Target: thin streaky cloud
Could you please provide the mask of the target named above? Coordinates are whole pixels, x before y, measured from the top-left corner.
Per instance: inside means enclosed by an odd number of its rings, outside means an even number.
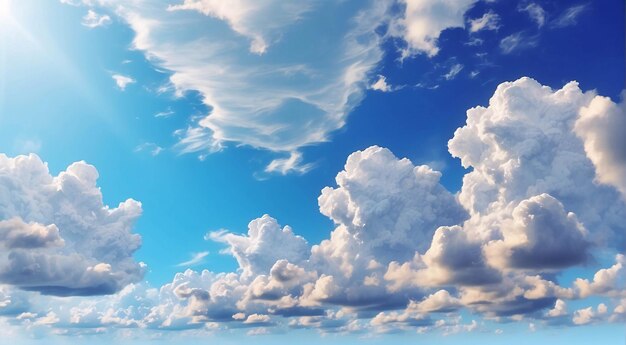
[[[190,260],[186,261],[176,264],[177,267],[185,267],[194,266],[199,264],[203,262],[205,258],[209,255],[209,251],[202,251],[204,252],[192,253],[192,257]]]

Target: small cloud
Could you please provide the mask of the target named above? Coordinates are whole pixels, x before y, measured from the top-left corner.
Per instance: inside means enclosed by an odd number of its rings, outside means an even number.
[[[542,27],[545,23],[546,19],[546,13],[544,9],[539,5],[535,3],[530,3],[523,7],[518,7],[518,12],[526,12],[530,17],[538,26],[538,27]]]
[[[107,25],[111,22],[111,18],[107,15],[101,15],[92,10],[88,10],[87,14],[82,18],[81,24],[89,28],[94,28]]]
[[[378,75],[378,80],[369,86],[369,89],[384,92],[391,92],[399,90],[407,86],[405,85],[393,86],[387,83],[386,78],[386,77],[382,75]]]
[[[497,14],[492,11],[489,11],[479,18],[473,19],[469,21],[470,27],[469,29],[471,33],[477,32],[483,30],[498,30],[500,27],[500,18]]]
[[[378,75],[378,80],[370,86],[370,89],[379,91],[384,92],[388,92],[392,91],[392,87],[386,82],[386,77],[382,75]]]
[[[205,252],[193,253],[192,252],[192,257],[190,260],[182,262],[176,265],[178,267],[184,267],[193,266],[202,263],[206,257],[206,256],[210,255],[208,251],[203,251]]]
[[[207,241],[212,241],[216,238],[214,237],[217,236],[219,237],[219,235],[224,234],[229,232],[229,230],[224,228],[220,228],[220,229],[212,231],[207,232],[204,236],[203,239]]]
[[[154,115],[154,117],[159,118],[164,117],[162,118],[168,117],[174,114],[174,111],[170,108],[172,107],[168,107],[166,110],[159,112]]]
[[[282,175],[293,173],[303,174],[311,170],[315,166],[312,163],[302,164],[302,153],[294,151],[290,153],[289,157],[285,158],[280,158],[272,160],[267,166],[264,171],[267,173],[278,173]]]
[[[128,59],[124,60],[120,63],[124,64],[127,64],[132,63],[132,60]]]
[[[480,74],[480,72],[476,70],[472,71],[471,71],[469,75],[471,79],[472,78],[473,79],[474,78]]]
[[[436,84],[434,84],[434,85],[422,82],[418,83],[414,85],[417,89],[418,88],[432,90],[438,89],[440,85]]]
[[[561,28],[569,26],[572,26],[576,24],[580,15],[587,9],[588,5],[586,4],[580,4],[582,5],[577,5],[570,7],[563,12],[560,16],[550,23],[550,26],[554,28]]]
[[[149,152],[152,156],[156,156],[161,153],[164,149],[154,143],[147,142],[141,144],[136,147],[135,146],[134,152]]]
[[[447,80],[453,80],[461,71],[464,67],[462,64],[455,64],[450,68],[449,72],[444,75],[444,78]]]
[[[470,37],[470,40],[464,45],[471,46],[479,46],[483,44],[484,42],[484,40],[477,37]]]
[[[134,83],[137,81],[132,78],[131,77],[118,74],[113,74],[112,77],[116,83],[116,84],[120,90],[124,91],[126,87],[130,84]]]
[[[533,47],[537,45],[537,36],[528,36],[522,32],[518,32],[510,35],[502,39],[500,43],[500,48],[503,54],[509,54],[516,50],[524,49]]]

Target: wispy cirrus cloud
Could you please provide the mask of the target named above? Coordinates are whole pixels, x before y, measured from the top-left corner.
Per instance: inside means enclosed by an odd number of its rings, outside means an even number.
[[[209,254],[209,252],[207,251],[202,251],[204,252],[192,253],[192,254],[190,259],[186,261],[176,264],[177,267],[189,267],[197,265],[202,263]]]

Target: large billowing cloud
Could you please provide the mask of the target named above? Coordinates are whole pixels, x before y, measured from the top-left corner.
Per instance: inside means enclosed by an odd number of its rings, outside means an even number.
[[[325,332],[388,332],[407,329],[436,330],[446,333],[475,330],[481,327],[475,318],[481,316],[498,321],[527,319],[541,325],[584,324],[596,322],[618,322],[624,318],[623,255],[616,255],[613,265],[568,283],[558,278],[565,269],[592,264],[604,255],[621,252],[626,208],[616,185],[601,182],[599,163],[592,156],[608,146],[596,144],[591,152],[578,132],[586,112],[599,98],[592,92],[583,93],[574,82],[556,91],[527,78],[499,85],[488,106],[469,109],[467,124],[456,131],[449,143],[450,152],[468,168],[461,191],[454,196],[439,183],[441,173],[394,156],[389,150],[374,146],[350,155],[343,170],[336,177],[336,186],[323,188],[319,200],[320,211],[336,224],[330,238],[310,247],[306,241],[268,215],[251,221],[245,234],[217,232],[208,237],[226,245],[225,253],[232,255],[240,266],[236,272],[184,271],[157,291],[144,285],[129,285],[118,294],[87,303],[68,302],[71,307],[32,307],[22,295],[12,304],[10,289],[0,289],[0,313],[6,304],[6,314],[26,313],[19,322],[35,327],[133,327],[176,330],[252,329],[252,334],[287,328],[310,328]],[[60,249],[78,242],[65,235],[63,223],[15,213],[0,224],[0,239],[5,247]],[[567,302],[592,297],[603,300],[598,306],[569,311]],[[472,320],[462,320],[457,311],[468,308],[475,316]],[[95,176],[85,173],[80,176],[94,186]],[[602,164],[616,164],[608,154]],[[600,107],[610,113],[614,107]]]
[[[145,264],[135,262],[132,256],[142,243],[139,235],[132,233],[132,226],[141,213],[141,204],[130,198],[112,209],[103,204],[100,190],[96,184],[98,173],[94,167],[83,162],[74,163],[57,176],[52,176],[47,167],[36,155],[12,157],[0,155],[0,244],[2,251],[0,258],[0,283],[13,285],[25,290],[30,290],[53,295],[93,295],[114,293],[129,283],[142,279]]]

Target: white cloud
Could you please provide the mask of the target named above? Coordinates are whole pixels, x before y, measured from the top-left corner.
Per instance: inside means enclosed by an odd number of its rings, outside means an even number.
[[[176,265],[176,266],[181,267],[188,267],[197,265],[203,262],[205,258],[209,255],[209,251],[202,251],[204,252],[193,253],[191,259],[187,261],[182,262]]]
[[[124,91],[129,84],[132,84],[136,82],[132,77],[126,76],[118,74],[113,74],[112,77],[115,82],[117,86],[120,90]]]
[[[164,149],[160,146],[154,143],[148,142],[139,145],[135,147],[134,152],[148,152],[150,155],[155,156],[159,155]]]
[[[577,135],[583,140],[585,151],[595,166],[597,178],[599,182],[613,185],[621,191],[622,195],[626,198],[626,138],[623,134],[623,130],[626,126],[626,103],[615,104],[609,98],[597,96],[587,106],[582,108],[574,128]]]
[[[37,317],[54,311],[54,322],[40,327],[65,328],[134,327],[163,330],[209,329],[220,330],[261,326],[265,328],[281,325],[297,328],[315,328],[322,332],[389,332],[399,330],[439,331],[446,334],[479,329],[478,322],[462,322],[455,311],[464,308],[475,314],[501,321],[538,320],[556,324],[573,318],[579,324],[624,319],[623,256],[617,254],[614,266],[598,270],[592,280],[580,278],[568,286],[558,279],[564,268],[579,267],[594,250],[622,252],[626,206],[615,186],[594,182],[597,168],[575,130],[582,119],[590,119],[584,111],[613,109],[591,105],[599,98],[592,92],[583,93],[574,81],[555,91],[528,78],[500,84],[486,107],[468,109],[466,125],[458,129],[449,143],[449,151],[471,170],[464,176],[462,190],[454,196],[440,184],[441,173],[394,156],[389,150],[374,146],[350,155],[334,186],[324,188],[318,200],[320,211],[336,224],[329,238],[312,247],[288,226],[281,227],[276,220],[266,215],[250,222],[247,233],[213,232],[208,237],[226,245],[226,252],[238,261],[237,271],[221,273],[185,270],[157,290],[143,284],[126,286],[119,294],[87,301],[69,299],[51,306],[38,303],[34,307],[0,285],[0,312],[15,316],[28,312]],[[49,250],[76,248],[77,238],[64,235],[68,225],[59,221],[77,213],[80,225],[99,226],[97,215],[115,218],[106,223],[108,229],[116,229],[116,221],[125,218],[123,230],[115,233],[116,246],[129,245],[129,228],[141,209],[125,212],[134,203],[104,212],[100,192],[95,186],[96,172],[82,163],[65,173],[74,176],[73,185],[45,189],[72,206],[62,217],[44,207],[32,207],[42,199],[27,198],[34,193],[14,192],[6,202],[0,192],[0,244]],[[40,161],[20,165],[24,170],[12,174],[39,188],[70,177],[51,177],[47,171],[39,178],[27,168],[44,166]],[[567,315],[567,301],[594,296],[608,299],[597,307]],[[92,272],[122,271],[115,260],[93,260],[88,264]],[[72,263],[90,261],[96,254],[112,252],[108,241],[106,247],[89,251]],[[113,256],[135,267],[130,257],[136,245]],[[1,184],[13,188],[27,182]],[[89,233],[83,226],[74,235]],[[595,150],[611,149],[600,144]],[[18,321],[27,325],[31,317]],[[32,293],[28,298],[43,298]]]
[[[449,71],[444,76],[445,79],[447,80],[451,80],[455,79],[457,75],[461,72],[464,67],[462,64],[456,64],[452,65]]]
[[[175,113],[169,106],[166,110],[159,112],[154,115],[154,117],[159,118],[164,118],[169,117],[175,114]]]
[[[587,260],[589,244],[586,239],[586,231],[573,213],[567,213],[560,202],[548,194],[542,194],[522,201],[511,212],[512,219],[503,222],[501,226],[503,239],[490,242],[483,248],[485,255],[492,265],[504,268],[509,267],[526,269],[531,268],[539,269],[546,268],[550,269],[568,267],[583,263]]]
[[[405,7],[404,12],[402,17],[397,19],[392,23],[391,34],[394,36],[403,38],[406,42],[407,46],[403,51],[403,58],[409,57],[416,54],[423,53],[431,57],[436,55],[439,51],[438,44],[438,40],[441,32],[447,29],[452,28],[464,27],[464,15],[466,11],[472,7],[477,0],[463,0],[453,1],[431,0],[402,0],[401,2]]]
[[[277,1],[240,1],[227,7],[217,1],[188,1],[170,6],[136,6],[126,3],[119,7],[116,1],[107,4],[134,30],[133,48],[143,52],[156,66],[172,73],[170,81],[178,96],[188,91],[198,91],[209,110],[207,115],[182,132],[179,148],[184,152],[214,152],[222,149],[231,142],[292,155],[302,147],[328,140],[330,133],[344,126],[346,118],[351,109],[360,102],[370,73],[383,56],[380,44],[383,38],[374,31],[388,19],[388,2],[355,1],[351,4],[328,2],[295,5]],[[326,30],[308,30],[331,12],[340,13],[346,25],[330,27]],[[304,163],[297,167],[285,165],[287,161],[278,159],[269,171],[304,171]],[[293,36],[293,32],[306,35]]]
[[[110,16],[106,15],[101,15],[90,9],[87,13],[82,19],[82,20],[81,24],[89,28],[94,28],[107,25],[111,22],[111,20]]]
[[[529,3],[525,6],[521,7],[523,6],[518,7],[518,11],[522,12],[526,12],[535,23],[540,27],[544,25],[546,21],[546,13],[544,9],[540,5],[536,3]]]
[[[256,54],[264,54],[272,42],[277,40],[281,29],[299,20],[316,5],[315,2],[305,3],[301,2],[297,4],[276,0],[265,0],[261,1],[249,0],[239,0],[226,4],[219,0],[186,0],[181,4],[167,6],[168,11],[193,10],[214,18],[227,22],[231,29],[240,34],[249,38],[250,42],[249,51]]]
[[[135,200],[129,199],[119,204],[118,208],[110,208],[102,203],[102,195],[96,184],[98,173],[94,167],[83,162],[75,162],[57,176],[51,176],[46,165],[36,155],[12,157],[0,155],[0,210],[0,241],[6,253],[0,260],[0,282],[13,285],[22,289],[55,295],[92,295],[113,293],[130,283],[142,278],[145,264],[135,262],[132,256],[142,243],[140,237],[131,232],[133,223],[141,215],[141,204]]]
[[[566,302],[560,299],[556,300],[554,308],[548,311],[548,316],[553,317],[559,317],[567,315],[567,307]]]
[[[378,75],[378,77],[377,81],[370,85],[370,89],[383,92],[389,92],[393,90],[392,86],[386,83],[386,77],[382,75]]]
[[[285,259],[296,264],[307,258],[308,244],[302,237],[293,234],[292,229],[288,226],[281,229],[276,220],[267,215],[262,217],[254,220],[249,223],[247,235],[240,235],[224,232],[214,232],[209,236],[212,240],[228,244],[228,252],[232,254],[237,260],[242,271],[242,278],[246,279],[251,278],[259,274],[267,274],[276,261],[280,259]]]
[[[307,172],[313,168],[315,164],[309,163],[302,163],[303,160],[301,152],[294,151],[289,154],[289,157],[285,158],[277,158],[271,161],[265,168],[265,172],[270,173],[279,173],[285,175],[290,173],[294,173],[303,174]]]
[[[483,30],[498,30],[500,27],[500,18],[497,14],[492,11],[488,11],[481,17],[469,20],[469,32],[474,33]]]
[[[538,43],[538,38],[535,36],[530,36],[522,31],[507,36],[501,39],[499,46],[501,51],[505,54],[509,54],[513,52],[518,50],[530,48],[536,46]]]
[[[581,4],[579,5],[575,5],[568,8],[558,17],[551,22],[549,26],[556,28],[561,28],[574,25],[577,23],[580,16],[588,7],[588,4]]]

